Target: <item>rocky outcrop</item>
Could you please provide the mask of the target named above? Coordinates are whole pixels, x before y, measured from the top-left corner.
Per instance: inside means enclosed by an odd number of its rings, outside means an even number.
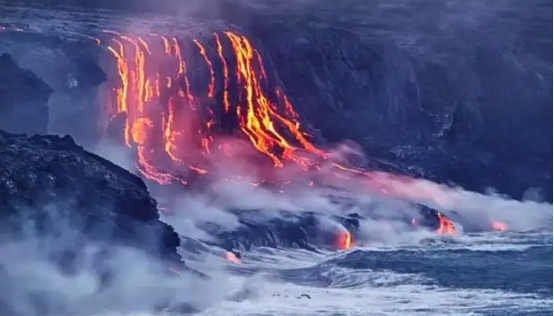
[[[19,67],[12,56],[8,54],[1,54],[0,59],[0,128],[15,133],[39,134],[47,131],[49,113],[47,104],[52,90],[48,85],[31,71]]]
[[[0,183],[1,219],[6,220],[19,215],[41,216],[41,212],[47,211],[47,205],[57,205],[63,215],[80,217],[92,233],[98,232],[100,226],[107,225],[109,234],[91,235],[95,238],[102,238],[111,243],[119,243],[139,248],[155,257],[174,262],[181,262],[176,250],[179,244],[178,236],[170,226],[160,221],[155,201],[149,194],[144,182],[136,176],[107,160],[86,151],[74,143],[72,137],[44,136],[35,136],[31,137],[10,134],[0,131]]]
[[[107,75],[101,68],[97,60],[97,47],[91,47],[78,42],[60,43],[56,48],[63,52],[63,60],[57,68],[62,75],[56,74],[64,79],[55,86],[55,92],[50,99],[50,116],[49,133],[62,135],[69,134],[85,147],[95,143],[104,133],[99,123],[106,114],[105,109],[106,97],[100,93],[102,85],[107,79]],[[44,76],[54,80],[55,76]]]
[[[45,253],[48,262],[54,265],[61,274],[72,276],[92,244],[101,254],[90,269],[99,275],[109,285],[113,269],[126,271],[127,267],[108,268],[102,259],[121,255],[121,249],[133,249],[153,263],[161,276],[171,269],[181,271],[187,270],[177,251],[180,241],[172,227],[160,221],[155,201],[150,195],[143,181],[131,173],[104,159],[88,152],[76,145],[71,137],[14,135],[0,130],[0,245],[4,254],[12,243],[37,243],[33,251]],[[12,297],[16,285],[25,281],[24,277],[10,274],[18,260],[0,255],[0,274],[4,274],[0,296],[0,310],[3,302],[8,306],[16,299]],[[26,264],[40,264],[39,255],[19,248],[13,255],[26,255]],[[59,283],[54,282],[39,285],[45,294],[58,290]],[[61,310],[36,308],[38,314],[56,313]],[[80,285],[78,278],[70,279],[64,288]],[[57,304],[63,301],[56,300]]]

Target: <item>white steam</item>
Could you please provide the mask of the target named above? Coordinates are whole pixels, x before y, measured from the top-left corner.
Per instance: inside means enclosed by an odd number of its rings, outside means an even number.
[[[210,273],[213,278],[205,279],[186,272],[176,275],[169,273],[169,266],[137,249],[114,245],[111,241],[102,243],[90,239],[81,232],[86,227],[77,227],[76,222],[71,222],[58,210],[66,207],[61,202],[35,211],[46,214],[47,219],[33,219],[33,216],[19,218],[17,222],[20,226],[20,232],[4,231],[0,233],[0,275],[2,279],[0,310],[12,315],[85,315],[117,311],[125,313],[134,312],[150,312],[166,308],[178,308],[184,304],[191,307],[201,309],[223,300],[229,294],[224,279],[219,277],[218,265],[212,264]],[[104,283],[101,271],[109,271],[109,283]],[[110,237],[110,231],[99,232]],[[28,210],[29,214],[35,210]]]

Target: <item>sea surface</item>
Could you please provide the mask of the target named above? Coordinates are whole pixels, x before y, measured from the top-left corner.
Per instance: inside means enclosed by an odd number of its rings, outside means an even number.
[[[320,254],[291,250],[260,249],[249,254],[245,254],[244,265],[252,269],[248,276],[230,278],[242,286],[248,285],[249,298],[239,302],[228,301],[203,311],[200,315],[256,315],[260,316],[325,315],[333,316],[348,315],[552,315],[553,294],[552,273],[552,230],[527,232],[491,232],[475,234],[464,234],[452,237],[408,236],[396,246],[386,245],[353,249],[343,252]],[[310,298],[300,296],[306,293]]]

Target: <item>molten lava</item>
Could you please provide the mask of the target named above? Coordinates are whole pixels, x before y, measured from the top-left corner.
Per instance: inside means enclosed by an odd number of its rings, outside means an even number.
[[[144,176],[161,184],[166,184],[177,181],[186,184],[189,176],[187,170],[202,175],[209,174],[212,168],[209,157],[216,152],[222,153],[229,159],[235,158],[226,141],[231,136],[247,139],[254,150],[265,156],[277,170],[288,164],[295,165],[307,172],[321,171],[321,163],[332,158],[330,154],[319,148],[309,140],[310,136],[302,129],[298,114],[286,96],[280,88],[271,88],[260,54],[246,37],[230,31],[214,34],[211,45],[194,38],[187,47],[177,39],[150,33],[148,37],[132,37],[109,31],[104,31],[113,37],[107,48],[115,58],[120,84],[114,91],[111,112],[114,117],[125,117],[125,123],[122,127],[125,144],[137,149],[138,169]],[[339,180],[353,175],[362,178],[365,185],[377,192],[402,198],[432,199],[442,204],[446,201],[437,190],[408,188],[402,185],[414,180],[408,178],[381,173],[367,172],[331,162],[332,172]],[[196,60],[202,60],[209,76],[207,86],[201,89],[197,88],[197,72],[190,73],[191,66],[183,59],[185,47],[190,57],[197,56]]]
[[[454,223],[453,225],[452,221],[447,218],[442,214],[441,213],[437,213],[437,218],[439,227],[435,230],[436,233],[441,234],[446,234],[451,235],[456,233],[456,229]]]
[[[298,120],[299,115],[295,111],[283,92],[278,88],[268,92],[264,87],[268,83],[260,54],[245,37],[229,31],[219,35],[214,33],[214,43],[222,70],[222,94],[221,99],[222,109],[213,109],[201,96],[194,93],[187,64],[183,58],[183,48],[178,39],[152,34],[147,38],[126,36],[114,32],[104,31],[115,36],[108,49],[115,58],[120,84],[114,91],[114,106],[110,110],[113,116],[125,114],[124,139],[126,145],[137,147],[138,169],[146,177],[162,184],[178,181],[186,184],[185,178],[168,171],[162,171],[160,153],[162,149],[173,163],[202,174],[209,173],[209,166],[198,166],[206,163],[205,157],[215,150],[223,150],[224,144],[216,139],[221,130],[215,130],[217,124],[222,122],[222,112],[235,116],[237,124],[233,129],[244,136],[256,150],[269,158],[275,167],[282,168],[288,161],[300,165],[306,170],[317,165],[316,157],[326,159],[328,155],[309,141]],[[216,99],[216,74],[213,61],[209,56],[209,49],[197,39],[192,39],[197,52],[203,59],[210,76],[204,95],[209,99]],[[235,59],[233,72],[225,53],[223,37]],[[230,97],[231,82],[235,83],[239,98],[232,104]],[[306,153],[313,157],[309,159]]]
[[[246,37],[230,31],[213,35],[212,43],[203,43],[198,39],[193,39],[190,45],[184,46],[178,39],[152,34],[145,38],[128,36],[106,31],[115,37],[111,39],[113,44],[107,48],[115,56],[120,84],[114,91],[114,106],[110,110],[113,116],[125,115],[123,130],[125,144],[137,148],[138,170],[147,178],[166,185],[176,181],[186,185],[192,171],[197,176],[209,175],[212,169],[209,157],[217,151],[232,159],[225,135],[240,136],[248,141],[253,148],[279,169],[288,164],[293,164],[308,172],[318,171],[322,162],[331,158],[330,154],[315,146],[309,139],[309,135],[302,130],[299,116],[286,96],[280,88],[270,88],[261,55]],[[352,175],[365,179],[363,183],[375,191],[402,198],[431,198],[438,202],[445,202],[444,198],[427,188],[416,190],[413,186],[408,190],[402,185],[413,180],[409,178],[387,174],[362,171],[331,161],[332,173],[339,179],[347,179]],[[183,59],[185,48],[193,51],[186,56],[197,54],[197,60],[202,60],[209,77],[206,87],[199,89],[190,70],[194,63],[188,63]],[[455,233],[454,225],[441,214],[437,233]],[[351,235],[344,239],[341,248],[351,248]],[[231,128],[224,126],[224,120],[233,122]],[[226,59],[228,55],[234,56],[231,60]],[[314,183],[310,178],[309,185]]]
[[[229,261],[236,264],[240,264],[241,262],[237,255],[230,251],[227,251],[225,254],[225,258]]]
[[[318,172],[323,173],[322,163],[329,167],[336,181],[348,180],[353,176],[358,177],[364,185],[376,192],[401,198],[430,199],[442,204],[448,201],[441,193],[428,187],[406,186],[414,179],[380,172],[367,172],[334,162],[332,155],[319,148],[310,141],[310,135],[303,130],[297,113],[281,88],[272,88],[263,65],[262,56],[245,36],[229,31],[213,35],[211,42],[193,39],[187,46],[175,37],[171,38],[152,33],[144,37],[133,37],[109,31],[104,31],[111,36],[111,45],[106,48],[114,56],[120,84],[113,91],[113,106],[109,109],[113,118],[123,119],[123,141],[137,151],[137,169],[147,178],[162,184],[178,182],[186,185],[190,180],[211,174],[214,169],[213,157],[224,157],[229,160],[237,160],[236,153],[229,139],[244,139],[259,155],[254,165],[271,164],[276,171],[288,165],[297,166],[306,173],[308,186],[329,177],[318,178]],[[441,214],[439,233],[453,233],[455,229],[453,224]],[[351,248],[351,236],[347,235],[341,248]],[[269,180],[259,178],[255,186]],[[280,183],[290,184],[290,179]],[[260,157],[265,157],[264,162],[260,163]],[[185,62],[184,55],[191,59]],[[100,39],[96,43],[108,42]],[[207,81],[206,86],[199,85]]]
[[[343,250],[347,250],[352,248],[354,244],[353,239],[351,234],[348,230],[344,229],[339,232],[338,238],[336,242],[337,248]]]
[[[500,231],[507,231],[508,229],[508,225],[502,222],[496,221],[492,221],[491,223],[491,227],[493,230]]]

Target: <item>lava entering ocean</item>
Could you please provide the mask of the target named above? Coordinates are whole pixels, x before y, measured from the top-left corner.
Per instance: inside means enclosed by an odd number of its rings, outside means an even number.
[[[367,184],[377,191],[396,196],[421,198],[426,196],[445,202],[438,192],[409,192],[394,184],[410,182],[410,178],[375,172],[364,172],[332,161],[332,155],[313,144],[308,133],[302,130],[299,115],[280,88],[272,89],[260,54],[246,37],[227,30],[222,35],[212,34],[217,58],[209,58],[207,48],[196,38],[188,48],[194,47],[203,60],[210,76],[206,87],[197,87],[191,79],[188,63],[183,59],[183,48],[177,38],[170,38],[151,33],[146,37],[131,37],[108,31],[104,31],[116,36],[108,48],[116,60],[121,86],[114,90],[114,101],[109,109],[113,120],[123,117],[124,142],[129,146],[136,146],[138,153],[138,168],[144,176],[161,184],[168,184],[175,181],[186,183],[184,168],[200,175],[210,174],[210,159],[216,152],[237,160],[239,152],[232,150],[228,135],[247,139],[253,148],[277,169],[281,169],[288,165],[299,166],[312,176],[321,170],[322,161],[328,161],[338,179],[343,175],[354,175],[367,178]],[[227,61],[224,47],[224,38],[234,57],[234,62]],[[222,68],[222,78],[216,78],[215,63]],[[167,168],[168,163],[182,169],[177,173],[174,168]],[[216,82],[223,88],[216,89]],[[163,159],[162,153],[169,161]],[[232,90],[231,83],[236,85]]]
[[[270,173],[261,174],[253,185],[273,182],[276,172],[290,166],[300,167],[304,175],[302,179],[310,186],[317,184],[328,185],[343,184],[356,176],[356,186],[389,196],[418,201],[430,201],[446,207],[451,201],[441,190],[428,185],[411,185],[416,179],[382,172],[369,172],[350,167],[314,144],[311,137],[301,125],[300,118],[282,89],[272,82],[266,72],[261,54],[246,36],[230,31],[214,33],[209,43],[204,43],[198,39],[192,39],[189,45],[183,45],[178,38],[151,33],[141,36],[132,36],[106,30],[104,39],[95,38],[96,44],[104,46],[116,60],[118,85],[112,89],[113,97],[108,102],[110,121],[108,132],[121,132],[121,139],[128,146],[136,149],[138,170],[145,177],[164,185],[177,182],[187,186],[189,180],[207,177],[217,168],[217,157],[227,162],[254,158],[257,166],[272,166]],[[453,234],[456,230],[452,222],[442,214],[437,219],[437,233]],[[492,220],[489,225],[495,230],[508,230],[507,224]],[[341,236],[341,248],[349,248],[353,243],[352,236]],[[14,27],[0,26],[0,31],[30,32],[30,30]],[[207,80],[197,73],[202,66],[208,75]],[[278,177],[279,184],[290,184],[291,180]],[[251,151],[244,155],[244,139],[249,145]],[[183,58],[196,55],[189,63]],[[329,183],[328,173],[335,179]]]
[[[281,88],[272,88],[264,66],[261,53],[255,49],[248,38],[231,31],[213,34],[210,46],[194,38],[186,48],[177,38],[152,33],[142,37],[133,37],[110,31],[104,31],[111,36],[108,49],[115,58],[120,84],[113,92],[113,100],[109,104],[113,124],[121,123],[122,137],[127,145],[137,149],[137,168],[147,178],[164,185],[177,182],[187,185],[190,180],[210,175],[215,167],[213,162],[222,158],[231,161],[244,160],[244,150],[234,150],[237,139],[246,140],[258,154],[247,156],[256,160],[255,166],[272,166],[258,169],[268,170],[255,185],[265,182],[274,182],[275,171],[290,166],[299,167],[305,175],[306,185],[324,182],[326,177],[321,177],[323,163],[330,169],[335,181],[348,181],[352,176],[359,177],[367,187],[375,192],[402,198],[430,199],[443,204],[446,198],[428,189],[418,190],[413,187],[407,189],[402,185],[413,180],[405,177],[377,172],[368,172],[349,167],[334,160],[332,154],[318,147],[311,141],[311,137],[302,127],[298,114]],[[192,69],[199,69],[198,60],[202,61],[208,76],[206,81]],[[447,225],[453,229],[440,229],[441,233],[454,233],[453,225]],[[186,62],[184,55],[199,57]],[[291,183],[290,179],[283,180],[280,175],[281,183]],[[234,56],[228,61],[227,55]]]

